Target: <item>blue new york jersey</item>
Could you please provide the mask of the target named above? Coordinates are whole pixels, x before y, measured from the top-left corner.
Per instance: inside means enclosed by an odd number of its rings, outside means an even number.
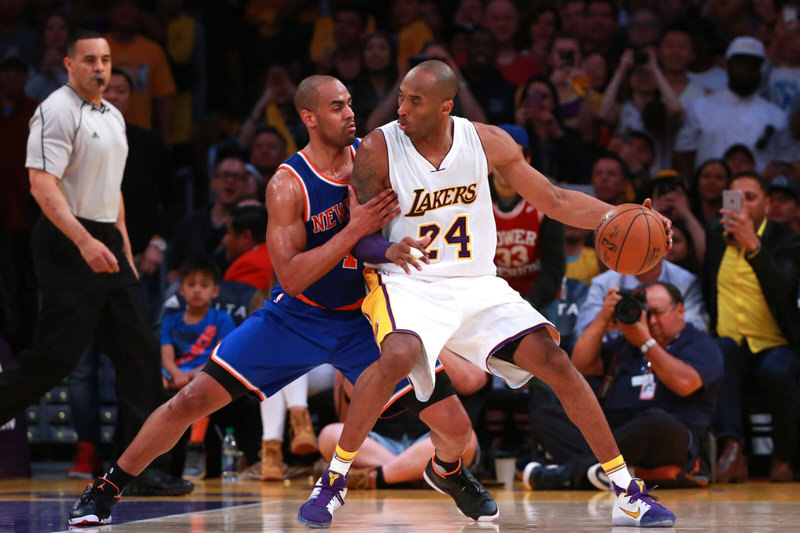
[[[305,198],[306,251],[324,244],[341,231],[349,218],[346,203],[348,196],[348,183],[334,180],[322,174],[307,157],[303,152],[299,151],[280,165],[279,169],[287,170],[300,182]],[[362,274],[363,264],[348,253],[337,266],[307,288],[298,298],[307,303],[315,304],[328,309],[358,309],[365,295],[365,286]],[[273,291],[273,296],[282,293],[282,288],[278,284]],[[357,138],[352,147],[353,155],[360,142]]]
[[[328,363],[340,370],[353,384],[364,370],[381,356],[370,323],[360,312],[360,303],[366,293],[361,264],[348,254],[338,265],[295,298],[285,295],[279,285],[274,289],[272,298],[224,339],[210,359],[260,398],[274,394],[293,381],[315,367]],[[306,250],[323,245],[342,229],[348,218],[345,203],[348,193],[347,183],[337,182],[321,174],[301,151],[280,166],[299,180],[305,195],[305,221],[307,233]],[[406,379],[397,386],[396,398],[411,387]],[[359,142],[355,141],[353,153]]]

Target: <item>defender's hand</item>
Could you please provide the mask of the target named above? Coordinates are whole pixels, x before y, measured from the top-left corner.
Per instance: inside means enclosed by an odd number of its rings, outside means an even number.
[[[381,230],[383,226],[400,213],[396,193],[390,189],[386,189],[365,203],[360,204],[353,188],[349,186],[348,202],[350,215],[349,225],[358,229],[362,237],[372,234]]]

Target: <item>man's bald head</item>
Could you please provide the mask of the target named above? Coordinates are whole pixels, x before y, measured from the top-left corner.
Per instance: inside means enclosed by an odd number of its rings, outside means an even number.
[[[432,89],[440,96],[442,101],[454,99],[458,91],[459,83],[454,71],[445,63],[439,60],[427,60],[414,67],[408,74],[409,77],[416,77],[419,73],[424,73],[432,77],[436,81]]]
[[[297,112],[299,113],[303,110],[307,110],[312,112],[316,112],[319,103],[320,89],[323,85],[334,82],[339,82],[335,77],[324,75],[312,75],[301,81],[297,88],[294,99]]]

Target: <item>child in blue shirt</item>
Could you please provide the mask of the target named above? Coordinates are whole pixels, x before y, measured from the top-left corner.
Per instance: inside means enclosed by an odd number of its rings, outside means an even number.
[[[214,264],[204,258],[190,259],[180,269],[180,279],[179,292],[186,302],[186,311],[165,315],[161,325],[161,358],[165,376],[164,385],[165,389],[178,390],[185,386],[204,366],[216,345],[235,327],[233,320],[227,313],[210,307],[211,302],[219,293],[219,271]]]
[[[186,310],[165,315],[161,324],[161,355],[164,378],[164,388],[174,392],[187,385],[204,367],[217,344],[236,327],[232,317],[223,311],[211,307],[211,301],[219,295],[219,270],[210,260],[203,258],[189,259],[180,267],[180,278],[179,293],[186,302]],[[202,479],[205,475],[205,449],[203,444],[209,423],[209,416],[192,423],[186,454],[183,477],[190,479]]]

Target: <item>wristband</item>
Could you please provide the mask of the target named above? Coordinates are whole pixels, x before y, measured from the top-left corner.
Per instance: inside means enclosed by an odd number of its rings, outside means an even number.
[[[367,262],[375,264],[388,262],[385,254],[392,243],[383,237],[382,233],[376,232],[359,240],[353,248],[352,253],[355,257],[363,262]]]

